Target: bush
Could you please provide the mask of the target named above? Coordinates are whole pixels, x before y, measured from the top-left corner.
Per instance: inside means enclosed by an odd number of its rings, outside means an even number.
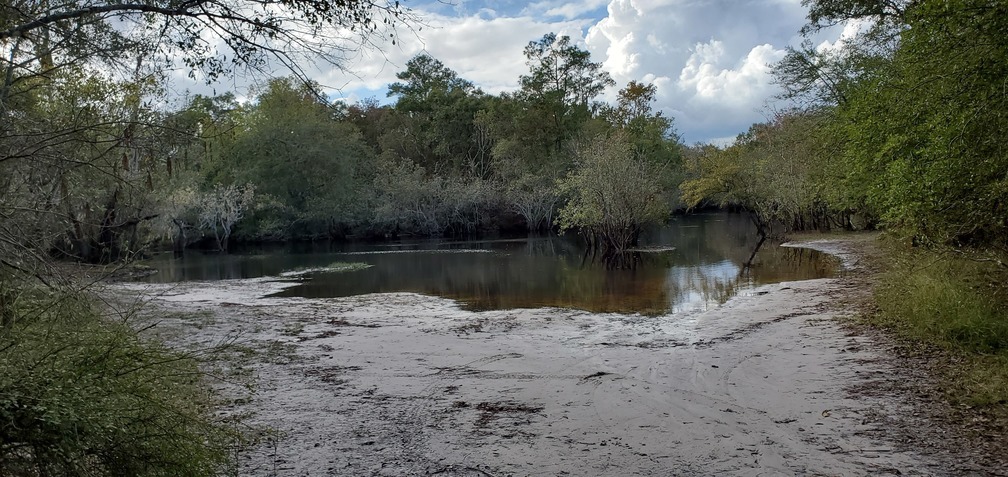
[[[211,417],[209,391],[201,382],[196,362],[188,356],[139,339],[135,330],[123,322],[102,317],[91,298],[69,293],[39,292],[19,293],[6,289],[3,302],[5,322],[0,334],[0,475],[74,475],[187,476],[214,475],[225,462],[232,435]]]

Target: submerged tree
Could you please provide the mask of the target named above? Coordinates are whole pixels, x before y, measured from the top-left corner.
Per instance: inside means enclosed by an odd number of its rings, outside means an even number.
[[[561,191],[570,198],[560,210],[558,218],[562,229],[578,229],[585,237],[592,248],[601,250],[605,259],[615,258],[637,245],[641,233],[646,225],[659,223],[668,217],[669,205],[665,199],[662,177],[667,173],[662,166],[634,152],[633,144],[621,131],[595,137],[582,143],[576,148],[576,167],[560,184]]]

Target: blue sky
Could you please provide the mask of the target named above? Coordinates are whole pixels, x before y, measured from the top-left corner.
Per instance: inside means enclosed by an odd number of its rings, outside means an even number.
[[[657,108],[675,119],[677,130],[687,143],[705,142],[726,143],[754,122],[763,121],[782,105],[771,100],[778,90],[772,83],[770,64],[782,58],[785,47],[801,43],[797,33],[805,22],[805,10],[797,0],[594,0],[521,2],[508,0],[456,0],[412,2],[401,0],[421,18],[423,28],[400,29],[397,43],[356,52],[339,67],[318,64],[310,73],[335,96],[351,101],[373,96],[384,102],[386,88],[413,55],[426,52],[491,94],[518,89],[518,77],[527,71],[523,50],[524,46],[550,32],[569,36],[589,52],[618,83],[601,99],[612,100],[619,89],[631,80],[654,83],[657,87]],[[815,41],[825,47],[841,38],[841,29],[825,32]]]

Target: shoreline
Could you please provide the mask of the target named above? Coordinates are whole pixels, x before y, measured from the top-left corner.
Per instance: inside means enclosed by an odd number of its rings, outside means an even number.
[[[164,286],[116,285],[117,290],[147,293],[154,305],[142,313],[159,324],[154,331],[173,346],[200,348],[233,340],[242,349],[241,363],[227,366],[255,381],[254,391],[222,382],[217,387],[232,401],[224,413],[250,413],[250,423],[274,429],[273,437],[241,453],[241,475],[601,475],[875,474],[929,475],[951,472],[951,463],[924,456],[887,439],[891,416],[913,411],[900,397],[862,391],[899,374],[883,350],[877,350],[871,338],[847,332],[835,319],[845,312],[835,307],[835,293],[851,292],[844,277],[764,285],[708,311],[655,317],[592,313],[557,308],[469,312],[447,299],[404,293],[367,295],[335,299],[259,298],[280,285],[263,279]],[[840,256],[848,273],[857,273],[857,251],[842,239],[826,239],[798,244]]]

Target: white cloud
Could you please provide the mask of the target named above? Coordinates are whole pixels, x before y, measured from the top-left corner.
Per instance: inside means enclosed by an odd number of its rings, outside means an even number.
[[[774,91],[768,64],[782,57],[784,47],[797,41],[796,35],[804,22],[804,10],[797,1],[757,0],[740,1],[642,0],[613,0],[608,7],[608,16],[589,29],[586,40],[593,57],[600,59],[620,86],[631,80],[654,82],[658,90],[658,108],[675,117],[677,128],[688,142],[728,137],[743,131],[753,122],[764,120],[759,110]]]
[[[765,44],[754,47],[740,63],[725,65],[731,58],[725,58],[723,43],[717,39],[707,43],[697,44],[692,55],[688,58],[685,67],[681,70],[677,84],[680,90],[694,101],[702,103],[716,103],[728,107],[747,107],[752,105],[754,101],[765,99],[772,90],[771,84],[772,80],[770,64],[780,60],[786,53],[769,44]]]
[[[519,76],[527,71],[523,50],[526,45],[550,32],[569,35],[580,40],[582,29],[588,25],[584,20],[548,22],[526,16],[489,18],[479,14],[465,17],[427,16],[428,26],[415,34],[401,35],[396,46],[388,45],[382,50],[363,52],[345,67],[352,75],[334,67],[320,73],[320,82],[344,91],[364,88],[372,90],[382,89],[387,84],[396,81],[395,74],[403,70],[408,60],[417,54],[425,52],[437,59],[466,79],[473,81],[487,92],[495,94],[517,88]]]
[[[600,9],[608,4],[610,0],[583,0],[577,1],[555,0],[548,0],[531,4],[523,11],[530,15],[535,15],[540,14],[549,17],[560,17],[568,20],[578,18]]]
[[[493,95],[517,88],[519,76],[527,71],[523,50],[525,45],[549,32],[570,36],[590,53],[618,83],[603,99],[614,100],[617,89],[631,80],[651,82],[657,86],[657,107],[676,119],[677,128],[687,142],[725,139],[744,131],[754,122],[763,121],[764,104],[775,92],[768,64],[782,58],[784,47],[800,43],[797,33],[806,20],[799,0],[610,0],[603,14],[607,0],[545,0],[529,5],[506,0],[465,0],[450,7],[433,3],[423,14],[425,26],[414,34],[403,30],[396,45],[385,44],[378,50],[362,51],[345,63],[345,71],[322,64],[311,72],[320,83],[337,88],[346,97],[365,97],[383,91],[412,56],[425,51]],[[857,32],[851,26],[842,33],[834,30],[816,38],[816,42],[845,38]]]

